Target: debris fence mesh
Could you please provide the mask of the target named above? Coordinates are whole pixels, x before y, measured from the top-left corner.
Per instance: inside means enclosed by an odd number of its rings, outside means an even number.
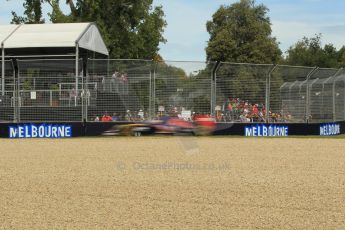
[[[0,122],[59,122],[98,121],[105,116],[110,117],[112,121],[142,121],[167,116],[175,116],[191,121],[196,114],[213,117],[219,122],[272,122],[287,123],[328,122],[345,120],[345,71],[341,69],[331,69],[311,67],[264,64],[248,64],[217,62],[194,62],[131,60],[87,59],[89,60],[61,59],[11,59],[1,65],[1,73]]]

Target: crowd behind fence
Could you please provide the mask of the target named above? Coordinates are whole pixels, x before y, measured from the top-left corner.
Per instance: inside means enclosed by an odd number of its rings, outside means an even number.
[[[190,120],[199,115],[212,117],[219,122],[303,123],[308,122],[329,122],[345,120],[345,70],[311,67],[264,64],[248,64],[213,62],[156,62],[145,60],[136,60],[80,59],[77,66],[75,59],[11,59],[4,62],[4,76],[1,80],[0,115],[0,122],[33,122],[114,121],[142,121],[156,119],[166,116],[180,117],[181,119]]]

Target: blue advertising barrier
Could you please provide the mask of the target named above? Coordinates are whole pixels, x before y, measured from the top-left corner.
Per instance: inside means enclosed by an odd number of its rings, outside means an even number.
[[[275,137],[298,136],[332,136],[336,135],[345,134],[345,122],[327,123],[313,123],[309,124],[297,123],[284,124],[280,123],[268,124],[253,124],[231,123],[218,123],[216,129],[213,133],[213,135],[232,135],[254,137]]]
[[[27,125],[22,125],[10,126],[9,129],[9,138],[67,138],[72,137],[72,126],[70,125],[61,125],[55,124],[57,125],[49,124],[39,124],[41,125],[29,124],[30,125],[25,124]]]
[[[75,122],[69,123],[0,123],[0,138],[66,138],[92,136],[107,136],[130,135],[139,132],[145,132],[146,135],[154,135],[154,128],[149,126],[151,124],[124,122]],[[215,129],[208,134],[210,135],[220,135],[256,137],[276,137],[299,136],[333,136],[343,134],[345,134],[345,122],[338,122],[334,123],[296,124],[281,124],[277,123],[271,124],[241,123],[217,123]],[[135,128],[136,132],[130,132]]]
[[[332,123],[328,124],[321,124],[320,127],[320,136],[331,136],[340,135],[342,133],[341,130],[341,124],[337,123]]]
[[[10,123],[12,124],[6,123],[0,123],[0,138],[14,138],[18,139],[27,138],[65,138],[78,137],[85,136],[85,124],[80,122],[74,123]]]

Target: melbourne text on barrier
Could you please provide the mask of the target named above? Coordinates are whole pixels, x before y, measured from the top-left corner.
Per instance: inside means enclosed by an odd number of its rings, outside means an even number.
[[[328,136],[339,135],[341,132],[340,128],[340,124],[324,124],[320,126],[320,136]]]
[[[9,127],[9,137],[12,138],[61,138],[72,137],[72,130],[71,126],[61,125],[44,125],[46,124],[39,125],[35,125],[31,124],[29,125],[20,125],[13,127]]]
[[[270,126],[264,125],[255,125],[253,126],[246,126],[245,129],[245,136],[252,137],[267,137],[284,136],[288,136],[288,128],[287,126],[269,125]]]

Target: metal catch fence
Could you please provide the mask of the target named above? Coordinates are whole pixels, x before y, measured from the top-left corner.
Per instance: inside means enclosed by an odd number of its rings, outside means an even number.
[[[49,59],[43,59],[39,60],[15,60],[18,67],[17,87],[18,95],[18,107],[16,116],[17,120],[22,122],[39,121],[81,121],[82,117],[82,103],[83,78],[83,74],[81,69],[78,70],[78,77],[76,78],[75,60]],[[78,66],[82,66],[82,60]]]
[[[16,103],[15,98],[16,98],[15,91],[16,87],[15,86],[15,74],[13,62],[9,60],[8,60],[2,65],[0,65],[0,72],[5,76],[1,78],[0,85],[1,92],[0,101],[0,121],[10,122],[11,121],[15,120],[14,114],[15,114]]]
[[[74,59],[13,59],[5,61],[1,82],[0,115],[0,122],[53,122],[101,121],[105,119],[109,121],[142,121],[167,116],[176,116],[182,119],[191,120],[198,115],[214,117],[218,122],[276,122],[283,123],[328,122],[345,120],[345,70],[267,64],[248,64],[216,62],[186,62],[168,61],[156,62],[145,60],[80,59],[78,62]]]

